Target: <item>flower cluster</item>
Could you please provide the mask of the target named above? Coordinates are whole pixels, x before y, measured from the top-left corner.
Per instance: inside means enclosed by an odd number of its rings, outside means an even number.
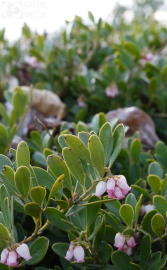
[[[126,254],[131,255],[131,251],[134,246],[136,246],[136,244],[134,238],[134,237],[127,235],[123,235],[119,233],[117,233],[115,237],[115,242],[114,246],[118,248],[118,250],[124,251]]]
[[[107,190],[109,199],[110,198],[115,198],[118,200],[119,200],[125,197],[125,196],[129,191],[132,188],[128,186],[126,179],[123,175],[116,175],[111,178],[106,182],[100,181],[96,187],[96,190],[95,194],[98,198],[99,197]]]
[[[80,263],[84,262],[84,260],[85,254],[84,249],[83,247],[79,245],[75,246],[73,242],[71,242],[68,250],[65,257],[66,260],[71,261],[71,260],[74,256],[74,260],[78,263]]]
[[[1,263],[10,266],[18,267],[19,265],[19,261],[21,258],[21,257],[27,261],[32,258],[30,255],[29,249],[27,245],[23,243],[24,244],[18,245],[20,244],[16,244],[12,247],[14,248],[6,248],[2,251],[1,256],[0,264]]]

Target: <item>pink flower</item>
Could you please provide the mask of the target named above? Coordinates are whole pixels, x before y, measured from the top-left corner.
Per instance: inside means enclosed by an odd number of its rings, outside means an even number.
[[[117,185],[120,189],[124,190],[124,192],[128,193],[131,188],[131,187],[128,186],[127,183],[126,184],[123,180],[119,179],[117,181]]]
[[[2,264],[6,264],[7,262],[8,257],[9,253],[10,252],[6,249],[4,249],[1,254],[1,261],[0,261]]]
[[[108,196],[111,198],[117,198],[119,200],[125,197],[125,196],[129,191],[132,188],[128,186],[126,179],[123,175],[117,175],[119,176],[114,176],[107,181],[107,188]]]
[[[110,180],[107,181],[107,190],[114,191],[115,189],[115,182],[111,177]]]
[[[115,242],[114,246],[118,248],[118,250],[121,250],[125,252],[126,254],[131,255],[131,251],[134,246],[136,246],[136,244],[134,238],[134,237],[127,235],[123,235],[119,233],[117,233],[115,237]]]
[[[132,253],[131,252],[131,248],[129,248],[125,243],[123,249],[123,250],[127,255],[131,255]]]
[[[119,200],[123,198],[124,198],[124,193],[123,195],[122,190],[118,187],[116,187],[115,190],[114,195],[115,193],[116,198]]]
[[[118,89],[116,84],[110,84],[105,90],[105,92],[106,96],[114,98],[114,97],[118,95]]]
[[[136,246],[136,244],[134,238],[135,237],[130,237],[130,238],[126,240],[126,242],[129,248],[134,248],[132,247]]]
[[[72,250],[68,250],[65,257],[66,260],[71,261],[71,260],[74,255],[74,251]]]
[[[124,246],[125,240],[125,239],[120,233],[118,238],[118,235],[116,239],[115,238],[115,242],[114,246],[118,248],[118,250],[122,250]]]
[[[77,263],[81,263],[85,261],[84,259],[85,255],[85,253],[83,247],[79,246],[77,246],[76,248],[75,246],[74,253],[74,257],[77,262]]]
[[[16,250],[17,253],[23,258],[27,261],[31,259],[32,257],[30,255],[29,249],[27,245],[23,243],[23,244],[20,245]]]
[[[15,251],[11,251],[13,252],[10,252],[8,257],[7,260],[7,265],[10,266],[18,266],[17,253]]]
[[[107,183],[106,183],[102,181],[101,181],[97,184],[96,189],[95,195],[98,197],[102,197],[101,196],[107,189]]]

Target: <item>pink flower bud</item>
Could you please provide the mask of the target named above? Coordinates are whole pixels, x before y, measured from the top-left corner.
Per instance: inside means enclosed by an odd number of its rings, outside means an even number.
[[[115,193],[113,191],[107,190],[108,194],[108,197],[111,198],[116,198]]]
[[[107,190],[114,191],[115,187],[115,182],[111,177],[107,182]]]
[[[128,186],[127,183],[124,182],[126,181],[119,179],[117,181],[117,186],[123,190],[124,190],[124,191],[127,195],[128,191],[132,188]]]
[[[17,255],[18,254],[14,251],[10,252],[8,257],[7,260],[7,265],[10,266],[18,266]]]
[[[115,235],[115,242],[114,246],[118,247],[116,246],[118,246],[118,241],[121,235],[122,234],[118,233]]]
[[[95,195],[98,197],[102,197],[100,196],[106,191],[107,187],[107,183],[106,183],[102,181],[101,181],[97,184],[96,189]]]
[[[73,250],[74,246],[74,244],[75,243],[71,242],[69,248],[70,251]]]
[[[23,243],[23,244],[20,245],[16,250],[17,253],[23,258],[27,261],[31,259],[32,257],[30,255],[29,249],[27,245]]]
[[[115,192],[114,192],[117,199],[119,200],[125,197],[124,196],[124,195],[119,187],[116,187],[115,190]]]
[[[71,260],[74,255],[74,253],[73,248],[72,250],[68,250],[65,257],[66,260],[71,261]]]
[[[115,237],[115,242],[114,246],[118,248],[118,250],[122,250],[125,243],[125,238],[121,235],[117,235],[117,237]]]
[[[7,263],[7,259],[9,254],[9,251],[6,249],[4,249],[1,254],[1,261],[0,262],[4,264]]]
[[[136,246],[136,244],[134,238],[135,237],[130,237],[130,238],[126,240],[126,242],[129,248],[134,248],[132,247]]]
[[[77,246],[74,250],[74,258],[76,259],[77,263],[81,263],[84,262],[85,253],[83,247],[79,246]]]

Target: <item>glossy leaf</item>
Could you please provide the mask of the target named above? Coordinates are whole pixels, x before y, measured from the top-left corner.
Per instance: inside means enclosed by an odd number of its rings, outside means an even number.
[[[111,166],[119,154],[122,148],[124,141],[125,135],[124,128],[125,127],[121,124],[117,126],[114,131],[113,136],[114,143],[113,145],[113,149],[109,163],[110,168]]]
[[[90,152],[91,159],[97,171],[99,172],[100,176],[103,176],[104,172],[104,150],[102,144],[99,139],[96,135],[92,135],[89,139],[88,143],[88,147]]]
[[[38,219],[40,216],[41,212],[41,208],[39,204],[34,202],[30,202],[32,203],[27,203],[24,208],[25,212],[29,215],[35,218],[36,219]]]
[[[63,156],[68,167],[71,172],[81,185],[84,186],[85,184],[85,177],[84,173],[83,168],[82,166],[79,158],[71,148],[64,148],[62,152],[63,154]]]
[[[71,191],[72,189],[72,184],[70,175],[69,170],[66,164],[63,159],[58,156],[54,155],[50,155],[50,157],[49,155],[47,159],[48,165],[48,166],[51,171],[56,177],[57,179],[60,175],[64,174],[65,175],[64,180],[63,182],[66,187]]]
[[[99,133],[99,137],[103,147],[104,151],[105,161],[104,160],[105,165],[106,165],[108,161],[112,151],[113,147],[113,142],[112,129],[110,124],[109,123],[105,123],[101,128]]]
[[[154,232],[155,232],[157,236],[161,238],[163,234],[165,227],[165,222],[164,218],[161,214],[157,214],[154,216],[153,217],[151,221],[152,228]]]
[[[16,157],[17,165],[18,167],[23,166],[29,167],[30,161],[30,154],[29,149],[27,145],[23,140],[22,142],[20,142],[17,148]]]
[[[26,166],[22,166],[18,168],[15,174],[15,184],[17,188],[21,195],[25,198],[27,198],[29,191],[31,182],[31,178],[30,171]]]

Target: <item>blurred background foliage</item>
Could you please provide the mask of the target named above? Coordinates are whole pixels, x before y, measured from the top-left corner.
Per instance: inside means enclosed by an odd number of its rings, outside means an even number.
[[[139,0],[134,0],[131,10],[118,4],[111,16],[110,21],[105,21],[100,18],[96,21],[92,12],[88,12],[89,19],[86,23],[81,17],[75,16],[74,21],[70,22],[66,21],[66,27],[59,33],[53,35],[33,33],[26,23],[22,29],[22,35],[19,40],[12,44],[5,39],[5,29],[1,30],[0,35],[0,96],[3,101],[3,91],[17,82],[21,85],[30,85],[32,82],[37,89],[47,89],[57,94],[68,107],[67,121],[82,121],[89,122],[94,114],[101,111],[106,112],[121,107],[136,106],[146,111],[153,119],[155,123],[157,132],[162,140],[167,141],[166,119],[167,101],[166,83],[167,81],[167,64],[166,60],[167,50],[166,44],[167,40],[167,30],[165,26],[154,19],[154,12],[163,5],[163,1]],[[131,21],[127,23],[130,17],[132,17]]]

